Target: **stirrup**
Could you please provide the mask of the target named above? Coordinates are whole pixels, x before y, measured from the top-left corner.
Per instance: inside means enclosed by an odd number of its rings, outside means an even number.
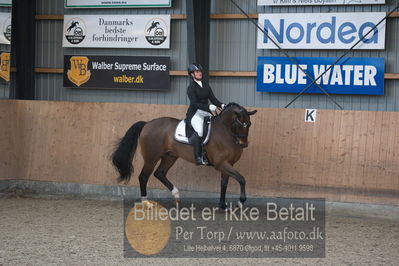
[[[195,161],[196,165],[206,165],[206,164],[203,159],[204,158],[198,157],[194,159],[196,160]]]
[[[209,163],[207,159],[204,155],[203,153],[202,157],[202,161],[203,165],[208,165]]]

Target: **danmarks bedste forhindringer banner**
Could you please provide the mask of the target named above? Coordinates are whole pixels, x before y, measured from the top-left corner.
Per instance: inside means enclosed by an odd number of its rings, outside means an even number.
[[[63,47],[109,48],[150,48],[157,49],[164,48],[168,49],[170,46],[170,15],[159,15],[156,14],[152,15],[64,15],[63,38]]]

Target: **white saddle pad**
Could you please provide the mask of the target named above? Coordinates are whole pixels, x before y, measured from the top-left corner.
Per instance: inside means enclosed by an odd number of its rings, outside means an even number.
[[[182,143],[189,144],[189,141],[187,137],[186,136],[186,132],[185,128],[186,128],[185,120],[183,120],[179,122],[175,130],[174,136],[175,140]],[[205,139],[203,143],[204,145],[208,143],[210,137],[211,131],[211,124],[209,124],[209,126],[207,134]]]

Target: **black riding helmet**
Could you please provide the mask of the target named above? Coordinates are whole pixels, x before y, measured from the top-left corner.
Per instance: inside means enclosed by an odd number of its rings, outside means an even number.
[[[197,63],[194,63],[189,65],[187,70],[189,75],[195,71],[200,70],[198,71],[202,71],[202,67],[201,65]]]

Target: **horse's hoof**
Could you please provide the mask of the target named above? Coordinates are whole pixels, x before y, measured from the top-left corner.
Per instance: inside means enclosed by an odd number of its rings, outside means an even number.
[[[224,212],[229,213],[233,211],[233,209],[229,207],[228,207],[224,209]]]
[[[179,189],[178,191],[177,187],[174,186],[172,192],[173,197],[175,201],[175,203],[179,203],[180,202],[180,198]]]
[[[230,207],[226,204],[222,205],[220,205],[219,208],[219,210],[226,212],[231,212],[232,210],[231,205],[230,203]]]
[[[154,204],[147,200],[143,200],[142,203],[146,209],[152,209],[154,206]]]

